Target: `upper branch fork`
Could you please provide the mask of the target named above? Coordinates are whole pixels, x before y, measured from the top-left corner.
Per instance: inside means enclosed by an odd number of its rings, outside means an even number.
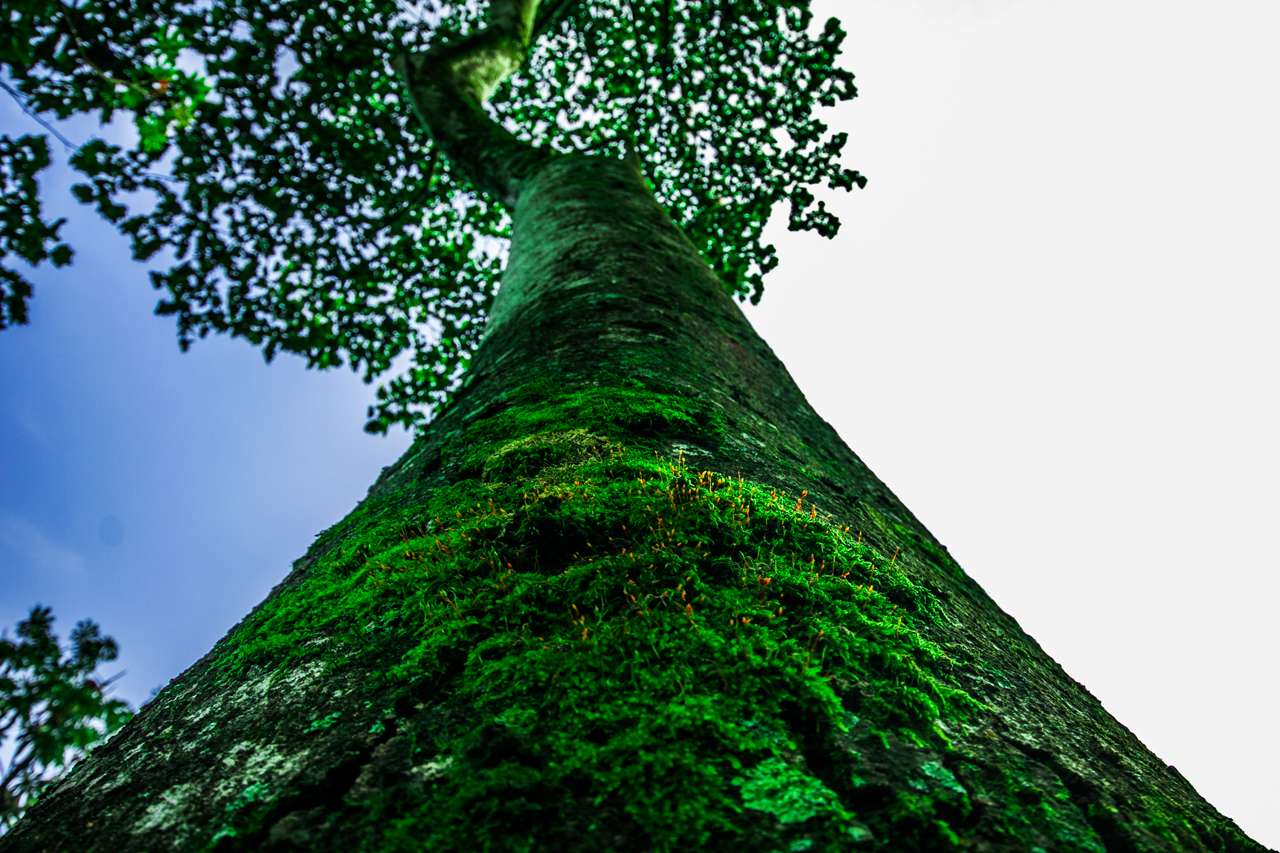
[[[477,189],[493,196],[509,207],[514,207],[521,181],[553,153],[521,141],[488,115],[483,106],[499,85],[523,66],[534,30],[539,0],[491,0],[487,27],[473,34],[417,53],[402,54],[392,59],[392,66],[406,84],[414,110],[437,146]]]

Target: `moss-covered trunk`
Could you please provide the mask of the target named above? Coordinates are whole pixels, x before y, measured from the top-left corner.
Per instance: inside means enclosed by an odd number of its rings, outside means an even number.
[[[511,259],[486,337],[458,399],[341,523],[325,532],[265,602],[32,810],[0,847],[22,851],[323,850],[1044,850],[1261,850],[1116,721],[1002,612],[809,406],[784,369],[648,191],[635,163],[579,156],[551,159],[520,187]]]

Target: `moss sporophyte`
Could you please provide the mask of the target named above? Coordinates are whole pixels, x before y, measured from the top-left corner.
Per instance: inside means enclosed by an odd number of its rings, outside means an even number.
[[[531,810],[584,796],[622,812],[663,849],[725,833],[838,846],[870,837],[872,831],[841,805],[806,757],[832,737],[891,737],[945,752],[947,744],[938,720],[961,718],[979,706],[947,675],[952,662],[914,626],[937,615],[933,596],[885,558],[803,499],[618,444],[583,430],[545,432],[501,444],[484,459],[481,476],[440,489],[423,506],[405,506],[393,495],[371,502],[323,538],[331,544],[305,585],[271,600],[242,625],[222,666],[227,677],[262,663],[289,671],[317,658],[334,665],[369,654],[384,662],[369,690],[402,689],[466,711],[452,738],[435,740],[437,774],[415,791],[416,808],[442,817],[428,849],[452,849],[453,820],[492,807],[495,838],[515,816],[497,805],[517,797]],[[856,761],[837,768],[824,761],[823,773],[844,788],[858,785]],[[929,822],[938,820],[928,797],[901,807]],[[511,755],[474,760],[480,741]],[[309,733],[333,724],[336,714],[310,723]],[[958,784],[938,765],[944,787]]]

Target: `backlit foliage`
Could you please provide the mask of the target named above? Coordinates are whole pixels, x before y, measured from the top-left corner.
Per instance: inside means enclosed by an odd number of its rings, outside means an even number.
[[[52,629],[54,620],[51,609],[37,605],[16,627],[15,637],[0,636],[0,756],[0,834],[7,830],[59,775],[93,746],[118,729],[133,715],[125,701],[107,698],[105,691],[112,679],[94,680],[96,667],[117,657],[118,645],[112,638],[101,635],[99,627],[89,619],[79,622],[70,634],[70,648],[65,653]]]
[[[231,0],[212,4],[153,0],[92,0],[75,6],[48,0],[7,6],[12,37],[0,45],[0,60],[26,110],[45,118],[131,114],[138,134],[133,146],[93,140],[76,149],[70,161],[87,179],[73,190],[132,239],[135,258],[158,260],[159,314],[175,316],[182,348],[211,332],[228,332],[261,347],[268,360],[281,351],[299,354],[318,369],[348,364],[368,381],[400,371],[380,388],[368,430],[421,423],[456,383],[474,351],[499,275],[509,228],[508,211],[477,194],[432,149],[387,61],[483,25],[484,4],[451,5],[430,0],[413,7],[389,0]],[[866,180],[836,162],[846,136],[828,134],[813,112],[855,95],[850,72],[834,67],[843,33],[835,21],[815,25],[804,0],[661,0],[564,0],[547,4],[528,65],[496,95],[492,110],[518,137],[560,151],[592,150],[620,155],[626,139],[634,140],[656,194],[735,295],[756,300],[777,258],[760,237],[774,203],[790,200],[790,228],[833,236],[839,224],[806,187],[817,184],[848,189]],[[3,138],[1,167],[20,178],[6,185],[0,239],[29,262],[70,260],[53,226],[41,226],[29,144]],[[24,322],[29,283],[7,267],[0,275],[7,322]],[[159,202],[128,209],[137,190],[150,190]]]

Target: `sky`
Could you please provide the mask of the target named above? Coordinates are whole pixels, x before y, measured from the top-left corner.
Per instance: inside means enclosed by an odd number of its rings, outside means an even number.
[[[1280,4],[1264,0],[843,0],[814,5],[846,23],[845,65],[857,74],[860,97],[827,113],[831,127],[851,133],[843,162],[870,177],[866,190],[826,196],[845,224],[835,241],[769,226],[782,261],[750,317],[818,410],[1004,608],[1123,723],[1257,840],[1280,849],[1279,759],[1272,712],[1280,697],[1280,622],[1274,615],[1280,561],[1269,541],[1280,513],[1279,400],[1280,247]],[[42,181],[78,255],[69,270],[36,270],[31,325],[0,332],[0,625],[13,626],[37,602],[53,606],[63,637],[78,619],[93,618],[122,645],[116,694],[136,704],[197,659],[281,579],[317,533],[339,520],[409,443],[404,433],[372,438],[360,430],[372,391],[347,372],[312,373],[287,356],[269,366],[244,342],[209,338],[180,355],[171,321],[151,315],[157,297],[120,236],[66,196],[71,176],[59,168]],[[0,103],[0,130],[38,131],[10,102]],[[84,121],[63,130],[78,142],[100,131]]]

